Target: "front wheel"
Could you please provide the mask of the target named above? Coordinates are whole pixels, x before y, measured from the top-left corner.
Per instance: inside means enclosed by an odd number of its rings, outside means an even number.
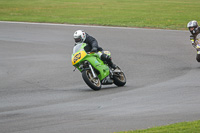
[[[84,70],[82,73],[82,75],[83,79],[88,86],[92,89],[96,91],[101,89],[101,83],[98,77],[94,78],[92,73],[91,70]]]
[[[124,73],[118,68],[119,72],[114,72],[113,76],[114,82],[115,85],[120,86],[124,86],[126,83],[126,78]]]

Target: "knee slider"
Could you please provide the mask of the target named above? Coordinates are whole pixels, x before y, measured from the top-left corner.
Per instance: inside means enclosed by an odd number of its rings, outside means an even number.
[[[105,54],[102,54],[101,56],[101,60],[105,61],[107,58]]]
[[[111,60],[111,57],[110,56],[106,54],[102,54],[101,57],[102,60],[109,61]]]

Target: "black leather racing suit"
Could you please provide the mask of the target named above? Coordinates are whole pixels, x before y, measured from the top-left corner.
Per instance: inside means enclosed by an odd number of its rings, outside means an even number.
[[[97,40],[93,37],[86,33],[86,38],[84,42],[85,43],[88,45],[84,48],[86,52],[96,52],[101,51],[102,53],[101,57],[100,58],[101,60],[106,62],[109,66],[115,69],[116,67],[115,63],[114,65],[111,58],[109,55],[103,53],[103,49],[102,48],[98,46],[98,44]]]
[[[104,51],[103,50],[102,48],[98,46],[98,44],[97,40],[93,37],[86,33],[86,38],[84,42],[85,43],[88,45],[84,48],[86,52],[91,52],[89,51],[94,50],[94,52],[100,51]]]
[[[197,50],[197,54],[196,59],[199,63],[200,61],[200,33],[199,35],[200,31],[200,27],[198,27],[198,29],[196,33],[191,35],[190,34],[190,39],[194,48]]]

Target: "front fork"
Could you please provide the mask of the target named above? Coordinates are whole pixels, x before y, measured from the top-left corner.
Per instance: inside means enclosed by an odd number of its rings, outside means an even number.
[[[97,78],[96,74],[95,74],[93,69],[90,63],[89,65],[89,69],[90,67],[93,77],[93,78]]]

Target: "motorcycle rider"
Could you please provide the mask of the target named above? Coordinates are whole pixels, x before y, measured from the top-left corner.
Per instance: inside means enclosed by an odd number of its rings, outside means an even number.
[[[197,51],[197,54],[196,59],[199,63],[200,61],[200,33],[199,35],[200,31],[200,27],[198,25],[197,21],[195,20],[191,21],[187,24],[187,27],[191,33],[190,38],[191,41],[193,46]]]
[[[110,67],[114,69],[114,70],[118,67],[114,64],[113,63],[111,57],[109,55],[105,54],[102,48],[98,46],[98,43],[96,39],[88,34],[82,30],[79,30],[75,31],[73,36],[76,44],[75,45],[78,43],[85,43],[88,45],[84,48],[86,52],[96,52],[97,54],[97,51],[100,58],[102,61],[106,61]]]

